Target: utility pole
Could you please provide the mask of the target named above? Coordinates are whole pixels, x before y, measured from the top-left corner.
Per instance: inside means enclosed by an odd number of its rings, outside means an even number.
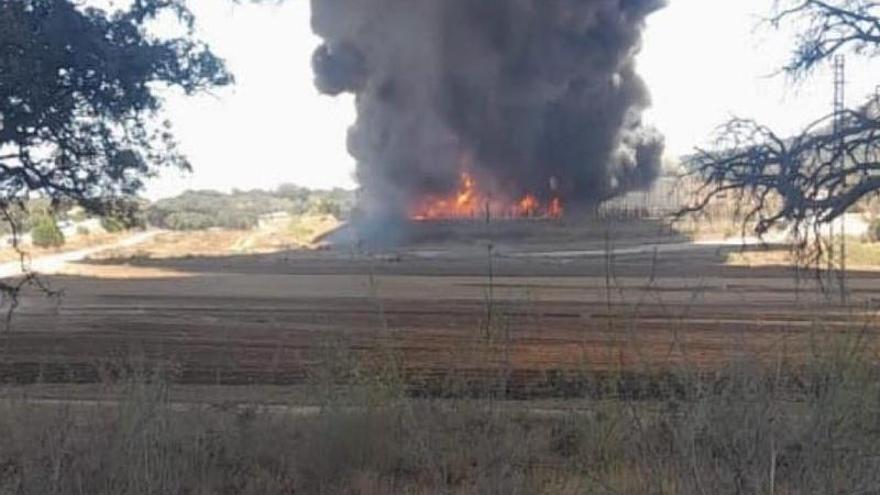
[[[845,55],[839,54],[833,57],[834,87],[833,112],[834,110],[833,130],[837,140],[837,162],[834,166],[838,167],[841,172],[845,169],[844,138],[842,134],[845,105]],[[840,261],[838,274],[841,302],[846,304],[847,296],[846,238],[846,217],[843,213],[840,220],[839,245]],[[831,237],[830,242],[831,247],[835,243],[833,226],[830,232]],[[843,189],[847,187],[845,174],[843,180]],[[833,264],[833,248],[829,255]]]

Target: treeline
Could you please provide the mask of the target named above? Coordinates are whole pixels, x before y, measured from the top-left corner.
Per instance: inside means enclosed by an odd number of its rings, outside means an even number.
[[[293,185],[284,185],[273,191],[256,190],[225,193],[214,191],[188,191],[176,197],[160,200],[149,206],[146,211],[146,220],[150,225],[171,230],[199,230],[211,228],[248,229],[256,227],[261,216],[282,212],[295,216],[310,214],[332,215],[341,219],[347,218],[354,206],[355,200],[354,192],[341,189],[327,190],[313,190]]]
[[[282,185],[274,191],[255,190],[226,193],[207,190],[186,192],[176,197],[160,200],[154,203],[139,199],[108,204],[98,212],[90,212],[71,201],[53,201],[43,198],[34,198],[7,207],[0,221],[0,234],[9,245],[13,232],[23,237],[30,233],[30,241],[38,247],[61,247],[65,242],[65,231],[73,235],[93,233],[93,231],[114,232],[151,226],[173,230],[200,230],[214,228],[246,230],[258,226],[261,216],[277,213],[285,213],[293,217],[305,215],[331,215],[342,220],[347,219],[355,205],[355,192],[346,190],[313,190],[293,185]],[[89,219],[99,219],[99,225],[89,224]]]

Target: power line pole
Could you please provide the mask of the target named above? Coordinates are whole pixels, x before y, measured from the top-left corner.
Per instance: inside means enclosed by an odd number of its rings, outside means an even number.
[[[845,105],[845,55],[839,54],[833,57],[834,86],[834,96],[833,105],[834,117],[833,121],[834,133],[838,141],[836,153],[838,159],[836,165],[841,171],[846,168],[844,152],[844,138],[842,134]],[[846,258],[846,218],[845,213],[840,216],[839,243],[840,261],[838,274],[841,302],[845,303],[847,299],[847,288],[846,281],[847,277]],[[833,226],[830,233],[832,247],[835,241]],[[845,174],[843,180],[843,188],[847,187]],[[829,255],[833,261],[833,248]]]

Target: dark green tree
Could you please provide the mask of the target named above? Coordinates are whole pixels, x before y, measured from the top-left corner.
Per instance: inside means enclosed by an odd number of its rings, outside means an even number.
[[[189,168],[189,164],[177,148],[169,123],[156,119],[162,104],[158,91],[174,87],[188,94],[232,82],[222,62],[193,35],[193,17],[182,0],[133,0],[128,7],[112,11],[90,7],[88,1],[60,0],[1,0],[0,5],[0,208],[6,210],[36,194],[54,201],[71,200],[97,213],[143,189],[143,180],[164,167]],[[150,34],[149,23],[159,16],[171,13],[186,28],[184,36],[167,39]]]
[[[157,120],[162,104],[160,90],[175,89],[189,94],[233,82],[221,61],[194,36],[193,17],[182,0],[131,0],[113,11],[100,10],[87,0],[0,0],[0,216],[16,240],[23,227],[16,221],[26,209],[29,198],[43,198],[56,205],[76,203],[94,213],[118,215],[118,205],[128,203],[144,187],[144,180],[164,167],[190,168],[188,163],[178,149],[169,123]],[[13,284],[0,282],[1,303],[8,308],[7,321],[17,304],[17,295],[21,287],[31,283],[48,290],[31,272]],[[150,34],[149,25],[153,20],[171,14],[185,27],[183,36],[163,38]]]

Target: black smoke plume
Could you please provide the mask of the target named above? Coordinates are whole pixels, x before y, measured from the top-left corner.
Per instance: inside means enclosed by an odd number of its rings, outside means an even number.
[[[359,118],[349,132],[348,149],[358,162],[357,179],[362,187],[361,206],[368,214],[380,217],[403,215],[418,197],[455,192],[463,166],[493,195],[514,198],[526,193],[562,196],[567,206],[593,206],[627,191],[648,188],[660,171],[663,138],[641,124],[641,112],[651,103],[647,89],[634,67],[646,16],[663,6],[665,0],[312,0],[314,31],[325,39],[312,58],[318,88],[327,94],[355,93]]]

